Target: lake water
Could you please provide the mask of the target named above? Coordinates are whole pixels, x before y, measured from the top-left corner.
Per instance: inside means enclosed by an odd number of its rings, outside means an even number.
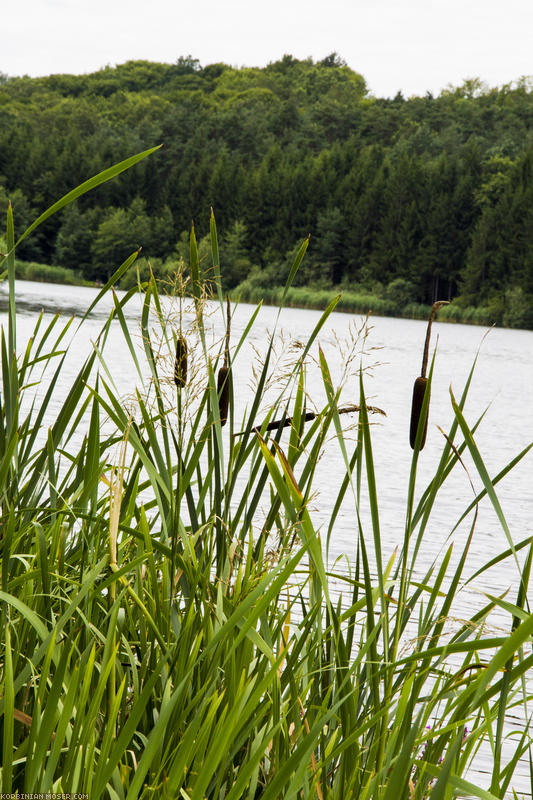
[[[450,397],[450,386],[458,400],[478,350],[477,366],[464,413],[470,426],[488,409],[475,439],[490,475],[494,476],[533,439],[533,332],[437,323],[433,324],[432,347],[438,343],[427,438],[419,463],[418,494],[425,488],[439,460],[444,441],[440,428],[447,432],[453,419]],[[426,322],[372,316],[364,353],[350,350],[355,326],[360,327],[361,317],[333,313],[318,337],[329,364],[334,383],[342,378],[346,356],[351,359],[340,403],[359,403],[359,364],[364,365],[367,402],[384,410],[387,417],[372,417],[372,435],[385,563],[403,542],[407,487],[411,457],[408,438],[412,383],[420,372]],[[255,357],[267,348],[268,333],[277,325],[280,372],[285,359],[297,359],[299,342],[306,340],[321,315],[317,311],[285,309],[278,320],[276,309],[263,307],[248,339],[253,346],[241,349],[235,363],[235,375],[247,376],[235,390],[243,407],[252,394],[248,385]],[[457,557],[469,529],[470,518],[449,538],[452,528],[474,496],[466,471],[458,466],[441,492],[422,548],[421,569],[425,569],[453,539]],[[59,311],[80,317],[95,297],[96,290],[21,281],[17,283],[18,337],[23,344],[32,333],[37,312],[44,308],[47,315]],[[516,469],[496,487],[515,544],[530,535],[533,512],[533,455],[529,453]],[[470,554],[468,575],[509,546],[489,501],[482,502]],[[335,491],[343,476],[342,461],[336,441],[328,443],[317,469],[318,494],[313,501],[313,518],[319,527],[327,524]],[[482,592],[502,593],[511,587],[510,600],[516,599],[517,569],[510,558],[458,596],[467,616],[487,601]],[[75,339],[62,377],[65,393],[107,316],[111,303],[106,298],[85,323]],[[131,395],[137,377],[117,322],[105,347],[105,360],[122,395]],[[353,507],[347,502],[340,515],[331,544],[330,563],[344,555],[352,559],[356,548],[357,527]],[[238,340],[254,309],[244,303],[235,309],[232,327],[232,345]],[[311,358],[308,369],[310,399],[319,407],[325,398],[318,371]],[[140,336],[139,318],[140,304],[132,303],[126,311],[132,336]],[[215,310],[209,321],[214,341],[222,338],[224,327],[223,314]],[[468,455],[463,458],[477,493],[483,487]],[[492,625],[508,627],[508,618],[495,614]],[[6,299],[0,293],[0,319],[5,322]],[[518,791],[531,793],[527,777],[522,785],[514,783]],[[371,541],[368,510],[363,510],[363,521]],[[315,344],[311,355],[316,360],[319,348]]]

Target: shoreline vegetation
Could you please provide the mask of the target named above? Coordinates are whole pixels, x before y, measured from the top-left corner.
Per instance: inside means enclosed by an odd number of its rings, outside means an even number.
[[[269,305],[278,306],[285,295],[284,304],[289,307],[324,310],[336,297],[340,297],[335,307],[335,312],[360,314],[364,315],[368,313],[380,316],[427,320],[428,306],[420,303],[400,303],[394,300],[353,291],[346,289],[315,290],[302,287],[292,287],[287,291],[282,287],[274,287],[270,289],[259,289],[249,288],[245,284],[238,287],[233,293],[234,298],[253,304],[263,302]],[[462,307],[451,304],[439,312],[439,321],[479,325],[492,325],[491,307]],[[504,325],[504,327],[521,327],[518,325]]]
[[[207,260],[201,260],[193,227],[190,233],[188,263],[179,262],[173,305],[162,303],[154,276],[118,296],[113,289],[134,264],[136,252],[114,270],[81,319],[36,316],[33,335],[22,346],[17,338],[16,248],[61,207],[156,152],[154,147],[110,168],[54,204],[16,240],[12,206],[8,206],[2,272],[7,271],[8,315],[1,331],[0,478],[0,784],[3,793],[86,793],[94,800],[176,800],[275,800],[289,798],[381,800],[471,797],[488,800],[521,796],[520,772],[533,784],[531,686],[533,622],[528,594],[533,563],[532,537],[513,538],[498,499],[498,484],[533,448],[530,442],[492,479],[474,440],[483,416],[469,424],[464,414],[468,393],[475,391],[475,360],[460,396],[449,395],[453,416],[430,480],[421,466],[435,355],[428,362],[429,328],[422,342],[424,394],[418,393],[411,433],[411,459],[393,555],[383,558],[391,533],[380,519],[381,466],[375,462],[372,439],[383,431],[368,419],[379,408],[366,405],[363,370],[335,381],[318,339],[337,302],[330,302],[290,363],[276,366],[274,329],[254,370],[254,390],[241,415],[234,400],[250,383],[238,355],[249,341],[259,307],[252,309],[245,329],[232,331],[232,305],[223,293],[219,242],[213,214]],[[77,375],[65,387],[63,370],[75,326],[79,336],[92,308],[112,292],[112,308]],[[447,525],[439,508],[440,553],[429,564],[421,556],[439,493],[453,470],[463,471],[465,455],[472,463],[464,488],[447,507]],[[110,325],[118,321],[136,379],[128,401],[122,396],[105,361]],[[342,477],[327,489],[332,511],[322,528],[315,525],[316,467],[325,448],[336,451]],[[479,504],[488,504],[507,543],[502,553],[474,556]],[[347,564],[335,562],[329,546],[344,508],[353,522],[353,548]],[[303,240],[291,263],[279,309],[284,305],[305,258],[309,240]],[[211,345],[205,301],[215,299],[226,333]],[[491,570],[503,565],[513,573],[513,584],[499,596],[492,595]],[[141,293],[141,340],[127,324],[125,307]],[[473,589],[482,597],[482,606],[468,611],[462,593]],[[318,366],[320,387],[306,383],[309,361]],[[354,332],[352,355],[364,348],[365,332]],[[409,448],[409,408],[405,409],[405,448]]]
[[[97,286],[94,282],[84,280],[80,273],[69,268],[65,267],[23,261],[17,259],[16,270],[16,278],[23,280],[78,286]]]
[[[249,281],[245,281],[228,293],[233,301],[254,304],[262,303],[278,307],[283,297],[285,306],[305,309],[322,310],[339,297],[334,310],[339,313],[370,314],[381,316],[425,320],[427,316],[427,305],[408,301],[405,286],[386,288],[384,292],[385,297],[362,291],[357,292],[348,288],[317,289],[291,286],[287,291],[284,286],[256,287]],[[83,279],[80,273],[68,268],[17,260],[17,279],[94,287],[99,285]],[[452,302],[439,312],[439,321],[488,326],[494,325],[495,310],[493,306],[463,307]],[[148,262],[143,258],[138,275],[135,265],[121,280],[118,287],[128,289],[137,284],[138,279],[147,280],[149,276]],[[510,308],[501,318],[501,327],[522,328],[524,319]],[[166,278],[173,273],[172,266],[166,264],[164,270]],[[396,292],[401,296],[399,300],[394,299]]]

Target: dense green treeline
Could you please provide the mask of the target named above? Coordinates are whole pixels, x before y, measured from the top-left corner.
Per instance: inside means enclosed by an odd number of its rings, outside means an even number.
[[[333,54],[319,63],[286,57],[263,68],[233,68],[223,64],[201,65],[190,56],[170,65],[135,61],[84,76],[56,75],[37,79],[0,77],[0,210],[12,201],[19,230],[59,196],[108,165],[160,142],[165,146],[155,156],[52,219],[19,246],[20,259],[75,268],[88,280],[102,280],[137,246],[162,273],[188,252],[186,232],[194,219],[200,246],[207,231],[210,206],[216,212],[228,289],[246,280],[249,292],[269,289],[284,282],[294,248],[305,235],[312,234],[308,255],[297,280],[318,290],[338,286],[392,300],[404,295],[415,303],[429,303],[438,295],[467,305],[488,307],[496,323],[533,326],[533,109],[533,93],[527,80],[490,90],[475,79],[435,96],[386,99],[369,97],[364,79]]]

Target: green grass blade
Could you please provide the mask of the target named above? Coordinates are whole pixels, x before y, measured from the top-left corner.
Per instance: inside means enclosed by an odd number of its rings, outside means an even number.
[[[476,468],[495,511],[498,519],[507,539],[520,573],[520,568],[518,560],[516,556],[516,551],[507,522],[486,467],[461,410],[456,402],[451,389],[450,392],[452,406],[471,456]]]
[[[6,236],[6,243],[8,252],[7,259],[8,281],[9,288],[8,313],[9,322],[8,325],[8,338],[9,358],[12,359],[16,349],[16,312],[15,289],[15,254],[13,213],[11,203],[9,203],[7,213]]]
[[[284,305],[287,295],[296,275],[307,250],[309,243],[309,235],[301,245],[295,257],[291,266],[287,280],[285,284],[282,296],[281,305],[282,307]]]
[[[10,625],[5,625],[5,645],[4,668],[3,693],[4,700],[3,715],[3,749],[2,772],[2,791],[9,793],[12,791],[13,754],[14,734],[14,704],[15,694],[13,682],[13,667]]]
[[[84,194],[105,182],[110,180],[159,149],[162,145],[158,145],[128,158],[117,164],[105,170],[81,184],[73,190],[69,192],[40,215],[24,232],[19,238],[16,243],[16,247],[39,226],[43,222],[55,213]]]

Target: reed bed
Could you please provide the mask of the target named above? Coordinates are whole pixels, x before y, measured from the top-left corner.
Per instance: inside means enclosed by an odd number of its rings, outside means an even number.
[[[20,351],[17,345],[14,222],[8,210],[5,268],[9,285],[8,323],[0,338],[2,389],[0,413],[1,639],[0,644],[1,792],[89,793],[91,800],[262,798],[375,799],[477,797],[487,800],[512,795],[518,763],[531,766],[530,697],[526,676],[533,665],[528,591],[533,551],[530,535],[514,543],[497,498],[497,483],[532,449],[530,444],[492,480],[481,457],[463,411],[474,368],[459,399],[449,396],[455,414],[434,475],[422,491],[417,486],[421,431],[415,440],[405,508],[405,534],[396,556],[384,564],[369,413],[361,374],[355,442],[345,435],[341,388],[334,384],[317,336],[338,301],[330,302],[264,416],[261,410],[274,347],[270,339],[253,398],[242,418],[235,418],[235,396],[243,384],[238,359],[259,311],[255,309],[241,337],[230,337],[231,308],[222,296],[215,220],[211,217],[211,264],[200,264],[193,229],[190,241],[190,273],[179,281],[178,305],[193,303],[193,324],[185,331],[182,312],[169,324],[153,277],[114,299],[114,308],[49,428],[45,446],[36,443],[64,362],[72,321],[37,319],[33,339]],[[417,558],[439,490],[468,450],[484,489],[450,513],[450,529],[468,519],[471,535],[451,568],[452,547],[419,578]],[[516,564],[516,584],[506,597],[487,597],[483,608],[449,628],[459,587],[506,559]],[[325,447],[336,447],[344,468],[327,531],[316,530],[309,508],[317,460]],[[505,552],[475,571],[469,564],[469,547],[476,530],[477,504],[487,496],[510,543]],[[105,366],[105,344],[111,325],[119,325],[139,376],[134,409],[125,406]],[[334,571],[326,556],[341,504],[351,502],[356,555],[349,574]],[[309,417],[304,359],[317,349],[326,403]],[[226,324],[226,336],[214,352],[208,342],[205,299],[213,291]],[[150,153],[144,153],[101,174],[60,200],[42,219]],[[124,308],[139,291],[143,295],[141,349],[126,324]],[[493,766],[485,787],[471,775],[482,745],[490,748]],[[484,624],[494,608],[507,616],[509,630],[489,637]],[[102,289],[87,314],[135,262],[134,252]],[[280,302],[284,304],[308,244],[301,244]],[[24,403],[38,379],[48,386],[42,405]],[[505,720],[510,711],[522,714],[524,727],[509,737]],[[333,602],[332,582],[342,583],[342,598]],[[427,374],[426,407],[435,362]],[[412,644],[408,654],[401,648],[407,634]],[[72,443],[82,428],[82,446]]]
[[[376,316],[395,317],[411,319],[427,319],[427,305],[414,302],[405,302],[403,298],[393,299],[369,292],[357,291],[349,288],[343,290],[335,311],[353,314],[364,314],[371,313]],[[452,302],[447,307],[443,308],[439,316],[440,321],[489,326],[496,324],[506,327],[521,328],[531,327],[524,316],[525,312],[521,308],[513,315],[512,308],[504,314],[494,306],[466,306]],[[327,306],[339,291],[335,288],[327,289],[317,289],[300,286],[291,286],[284,301],[286,306],[321,310]],[[236,299],[254,304],[261,302],[276,306],[280,303],[284,293],[284,287],[264,287],[256,286],[249,280],[245,280],[232,292]]]

